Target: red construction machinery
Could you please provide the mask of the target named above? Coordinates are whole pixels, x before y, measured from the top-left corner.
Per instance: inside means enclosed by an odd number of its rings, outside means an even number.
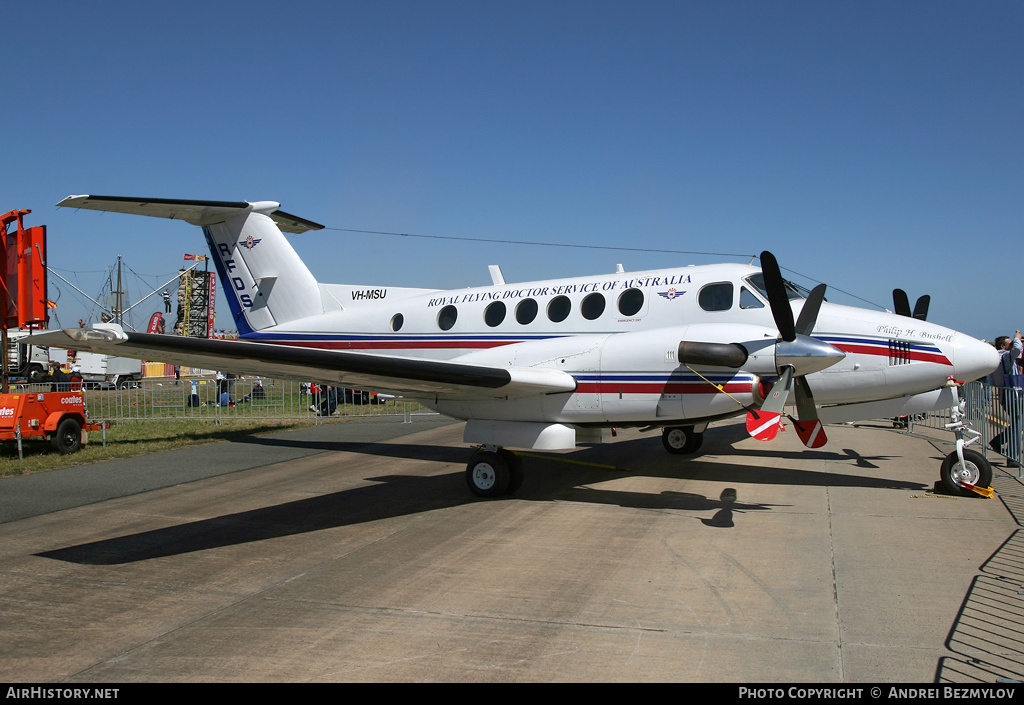
[[[0,349],[7,350],[8,328],[35,330],[46,329],[48,308],[46,265],[46,226],[24,228],[23,219],[31,210],[13,210],[0,217],[0,232],[3,236],[0,253]],[[7,356],[2,354],[2,389],[0,393],[0,440],[17,440],[21,457],[21,439],[39,437],[49,438],[55,449],[63,454],[78,451],[85,439],[84,431],[102,429],[102,424],[92,424],[87,421],[83,394],[80,390],[66,391],[11,393],[8,383]],[[16,223],[16,229],[9,231],[9,226]]]

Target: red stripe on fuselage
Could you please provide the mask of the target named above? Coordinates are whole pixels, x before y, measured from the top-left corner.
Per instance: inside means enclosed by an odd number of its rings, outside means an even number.
[[[717,387],[701,382],[671,382],[667,383],[657,382],[625,382],[619,383],[612,381],[606,382],[579,382],[576,392],[583,393],[614,394],[622,393],[641,394],[716,394],[720,391]],[[722,391],[738,394],[751,393],[751,382],[742,382],[724,384]]]
[[[354,350],[437,349],[487,349],[522,342],[517,340],[505,341],[477,341],[455,340],[419,341],[296,341],[265,340],[260,342],[297,347],[331,350]]]
[[[844,352],[850,354],[860,354],[880,356],[888,358],[892,356],[890,350],[886,347],[839,343],[834,346]],[[927,362],[951,366],[952,364],[945,356],[939,353],[933,353],[909,350],[909,357],[911,361]]]

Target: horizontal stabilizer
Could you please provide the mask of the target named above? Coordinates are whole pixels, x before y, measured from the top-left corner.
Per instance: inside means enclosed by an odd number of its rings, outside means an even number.
[[[277,202],[244,202],[197,200],[178,200],[159,198],[136,198],[132,197],[79,195],[66,197],[57,206],[182,220],[196,226],[211,225],[250,210],[263,212],[270,216],[283,232],[298,233],[321,229],[325,226],[281,211]]]

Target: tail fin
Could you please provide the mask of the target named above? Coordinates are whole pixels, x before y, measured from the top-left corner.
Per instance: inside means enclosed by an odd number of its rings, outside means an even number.
[[[247,327],[255,331],[324,312],[317,281],[288,242],[272,216],[278,203],[253,203],[248,211],[218,223],[202,226],[215,263],[224,292],[241,333]]]
[[[225,294],[240,332],[244,334],[324,312],[318,283],[281,232],[299,233],[325,226],[281,212],[277,202],[254,202],[190,201],[99,196],[70,196],[56,205],[60,206],[145,215],[184,220],[203,229]]]

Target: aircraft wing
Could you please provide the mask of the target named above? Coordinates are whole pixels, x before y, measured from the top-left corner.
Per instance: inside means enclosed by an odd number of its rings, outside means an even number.
[[[92,329],[72,328],[34,335],[21,341],[34,345],[91,351],[132,358],[236,373],[315,382],[352,388],[372,390],[417,398],[507,399],[542,394],[572,392],[576,389],[576,378],[559,370],[528,367],[497,367],[449,361],[389,356],[348,351],[326,350],[235,340],[202,339],[168,335],[128,332],[115,328]]]

